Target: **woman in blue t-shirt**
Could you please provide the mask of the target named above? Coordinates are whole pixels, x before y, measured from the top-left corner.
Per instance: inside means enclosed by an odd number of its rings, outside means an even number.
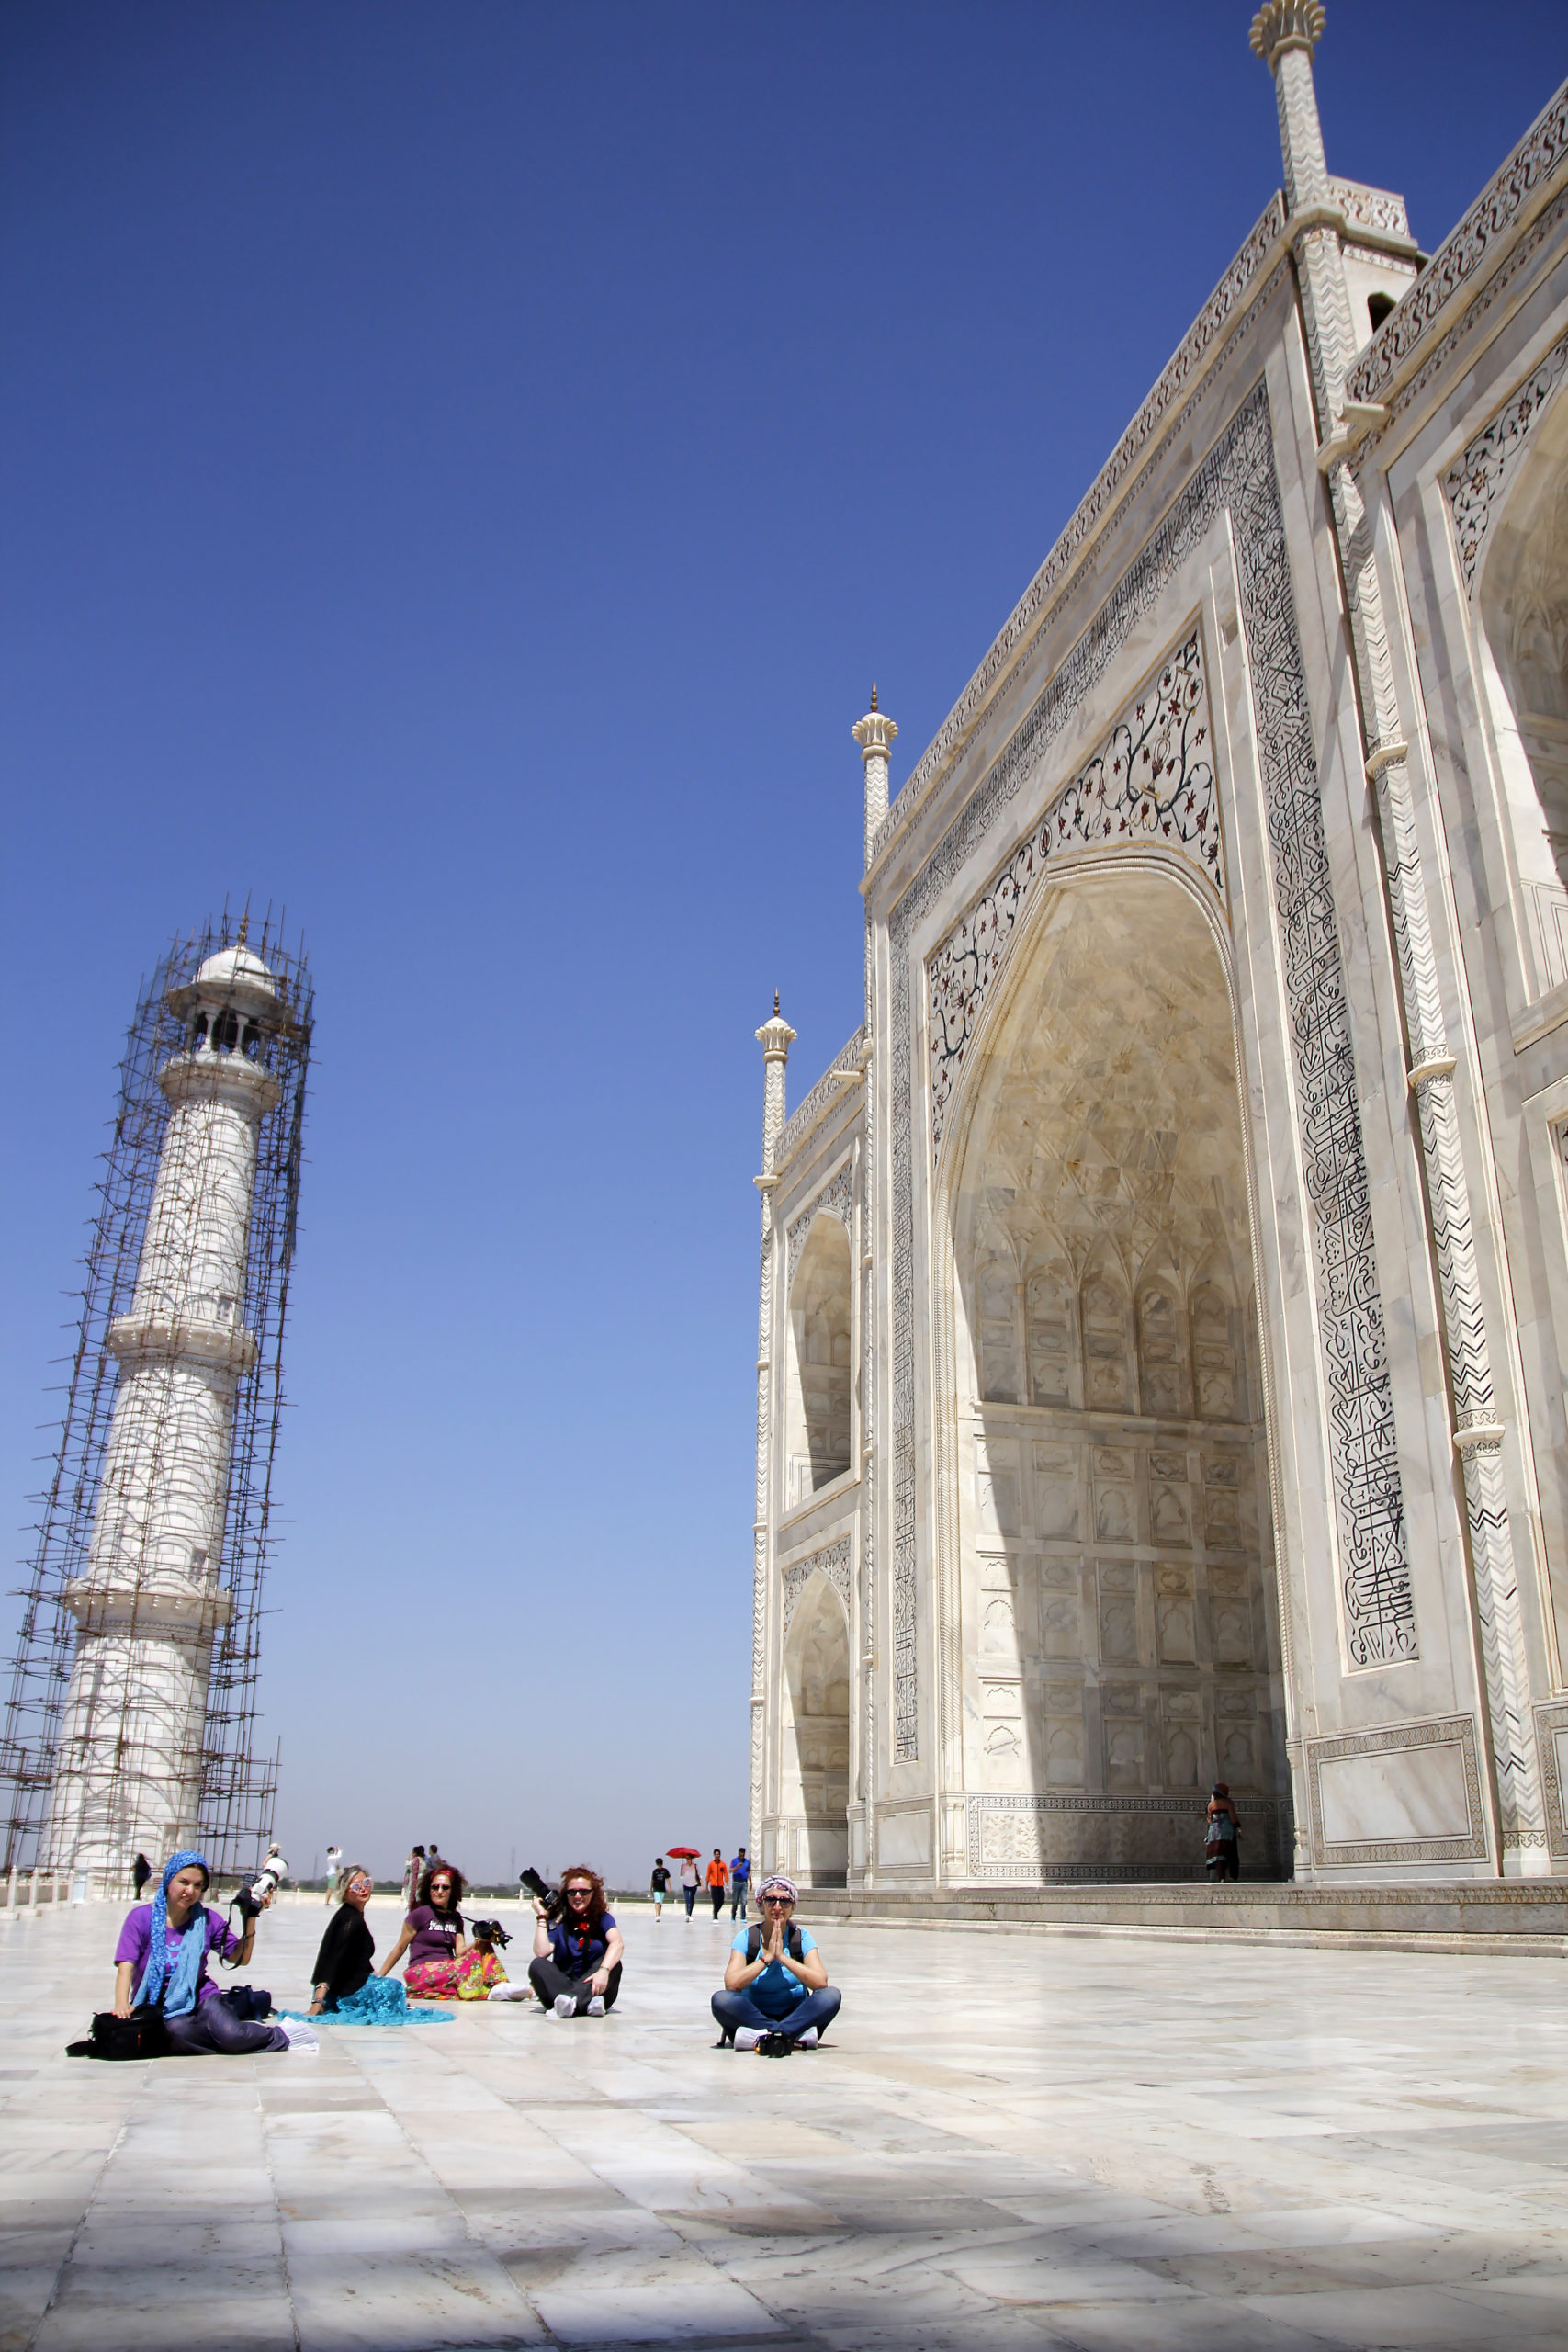
[[[560,2018],[584,2015],[602,2018],[614,2006],[620,1984],[624,1943],[612,1913],[606,1908],[602,1878],[586,1866],[575,1866],[564,1874],[559,1897],[547,1904],[536,1898],[536,1923],[529,1978],[544,2008]]]
[[[711,2004],[724,2044],[781,2057],[796,2048],[814,2048],[840,2008],[841,1995],[828,1984],[826,1969],[810,1931],[791,1923],[798,1891],[794,1882],[780,1873],[764,1878],[759,1893],[761,1924],[741,1928],[734,1939],[726,1969],[724,1989],[713,1996]]]

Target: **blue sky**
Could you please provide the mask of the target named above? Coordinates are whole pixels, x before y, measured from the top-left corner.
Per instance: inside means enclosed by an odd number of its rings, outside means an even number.
[[[663,1844],[744,1837],[761,1060],[751,1033],[782,989],[795,1101],[859,1019],[861,769],[848,729],[877,678],[906,775],[1280,178],[1273,97],[1238,5],[721,6],[63,4],[0,8],[0,752],[6,786],[4,1084],[14,1141],[0,1168],[7,1345],[0,1370],[0,1516],[20,1564],[124,1024],[162,944],[247,892],[308,935],[320,1021],[263,1705],[285,1757],[279,1830],[301,1870],[335,1837],[382,1870],[431,1833],[471,1872],[585,1855],[637,1879]],[[1491,13],[1409,0],[1335,0],[1317,72],[1331,169],[1404,190],[1417,236],[1434,245],[1547,99],[1568,62],[1546,7]]]

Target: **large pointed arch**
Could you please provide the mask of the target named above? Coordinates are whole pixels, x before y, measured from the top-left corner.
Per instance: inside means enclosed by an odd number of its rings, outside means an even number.
[[[933,1195],[953,1339],[943,1352],[956,1400],[938,1483],[962,1498],[945,1541],[964,1782],[984,1841],[987,1806],[1003,1805],[1012,1863],[1027,1821],[1043,1876],[1182,1875],[1198,1781],[1225,1769],[1257,1820],[1254,1862],[1282,1870],[1278,1806],[1284,1781],[1268,1452],[1253,1280],[1253,1201],[1239,1090],[1237,1026],[1225,925],[1177,861],[1152,852],[1075,862],[1027,911],[973,1036],[951,1100]],[[1010,1295],[1012,1364],[1029,1371],[1005,1383],[991,1376]]]

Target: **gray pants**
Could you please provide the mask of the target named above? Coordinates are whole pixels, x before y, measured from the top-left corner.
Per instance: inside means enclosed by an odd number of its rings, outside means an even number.
[[[220,1996],[198,2001],[194,2010],[182,2016],[164,2018],[173,2055],[225,2054],[247,2054],[267,2051],[283,2051],[288,2047],[288,2037],[280,2026],[239,2018]]]

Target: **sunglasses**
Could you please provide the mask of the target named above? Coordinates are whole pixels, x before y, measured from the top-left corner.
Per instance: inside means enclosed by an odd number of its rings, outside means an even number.
[[[573,1885],[566,1890],[569,1899],[591,1900],[592,1891],[591,1887]]]
[[[766,1895],[761,1898],[763,1905],[769,1907],[792,1907],[791,1898],[781,1895]]]

